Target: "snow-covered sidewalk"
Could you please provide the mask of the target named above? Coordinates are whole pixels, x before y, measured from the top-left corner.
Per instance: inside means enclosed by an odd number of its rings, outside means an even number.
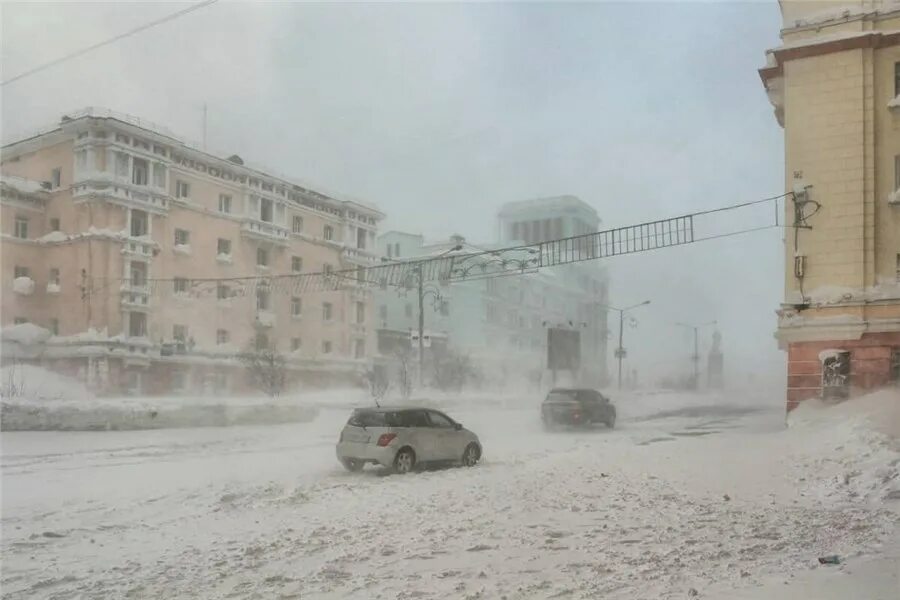
[[[535,410],[469,409],[450,413],[481,435],[487,456],[479,467],[385,477],[378,471],[344,474],[333,457],[333,444],[347,411],[323,411],[315,422],[280,426],[95,433],[11,433],[3,436],[3,592],[7,598],[552,598],[624,598],[745,597],[774,583],[803,592],[814,568],[842,581],[852,577],[855,561],[892,560],[889,551],[898,534],[898,465],[900,461],[891,423],[900,411],[886,412],[897,396],[884,393],[853,406],[801,411],[785,429],[780,411],[722,399],[662,396],[620,399],[621,426],[613,431],[543,433]],[[817,557],[834,553],[850,562],[836,567],[817,567]],[[889,573],[867,579],[889,586]],[[880,415],[875,428],[866,412]],[[866,598],[880,598],[876,586]]]

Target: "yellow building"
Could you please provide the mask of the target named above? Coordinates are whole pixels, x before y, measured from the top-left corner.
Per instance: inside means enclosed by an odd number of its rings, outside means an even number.
[[[0,196],[2,279],[3,360],[28,359],[77,376],[101,393],[198,393],[242,388],[243,380],[235,355],[254,347],[275,347],[296,376],[321,381],[345,381],[362,372],[375,349],[371,291],[351,281],[335,290],[310,293],[284,282],[297,281],[293,274],[358,268],[376,264],[375,237],[382,213],[372,206],[318,191],[298,182],[245,164],[239,156],[221,157],[189,145],[158,125],[98,109],[65,116],[56,128],[2,147]],[[48,338],[32,326],[15,328],[28,322],[53,334]]]
[[[821,396],[846,396],[860,391],[897,383],[900,378],[900,6],[896,2],[873,0],[850,2],[780,1],[783,18],[782,45],[767,52],[767,65],[759,71],[780,125],[784,128],[786,189],[796,193],[786,206],[787,222],[798,226],[785,234],[785,298],[779,313],[778,342],[788,353],[788,410],[804,399]]]

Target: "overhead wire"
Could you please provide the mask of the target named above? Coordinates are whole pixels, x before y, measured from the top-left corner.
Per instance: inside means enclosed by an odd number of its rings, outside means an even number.
[[[120,34],[72,52],[34,67],[4,81],[0,82],[0,86],[4,86],[52,67],[84,55],[92,51],[111,44],[167,22],[174,20],[192,12],[218,2],[218,0],[204,0],[186,8],[146,23]]]

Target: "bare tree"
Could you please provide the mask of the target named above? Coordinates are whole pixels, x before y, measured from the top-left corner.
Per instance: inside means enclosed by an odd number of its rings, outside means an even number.
[[[468,356],[449,349],[435,356],[433,361],[435,386],[439,389],[459,392],[463,386],[476,376],[475,370]]]
[[[389,390],[391,383],[387,369],[379,365],[374,365],[372,369],[366,373],[366,379],[368,383],[370,394],[376,406],[380,407],[381,402]]]
[[[255,341],[248,350],[239,356],[240,361],[244,364],[249,378],[253,386],[271,397],[276,397],[286,389],[286,361],[283,355],[278,352],[274,344],[261,344]]]
[[[398,363],[397,368],[398,368],[397,383],[401,396],[404,400],[408,400],[411,395],[413,383],[412,362],[412,351],[408,348],[396,349],[395,354]]]

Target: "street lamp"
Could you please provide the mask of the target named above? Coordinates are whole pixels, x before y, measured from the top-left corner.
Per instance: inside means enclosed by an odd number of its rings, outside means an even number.
[[[615,356],[618,361],[618,389],[622,389],[622,362],[626,355],[625,349],[623,346],[623,334],[624,314],[628,311],[651,303],[650,299],[645,301],[622,309],[606,305],[602,305],[607,309],[619,312],[619,339],[618,346],[615,351]]]
[[[718,321],[715,320],[697,325],[680,322],[676,323],[676,325],[693,330],[694,338],[694,351],[691,359],[694,363],[693,386],[695,390],[698,387],[699,381],[699,360],[698,333],[699,329],[712,325],[716,325]]]

